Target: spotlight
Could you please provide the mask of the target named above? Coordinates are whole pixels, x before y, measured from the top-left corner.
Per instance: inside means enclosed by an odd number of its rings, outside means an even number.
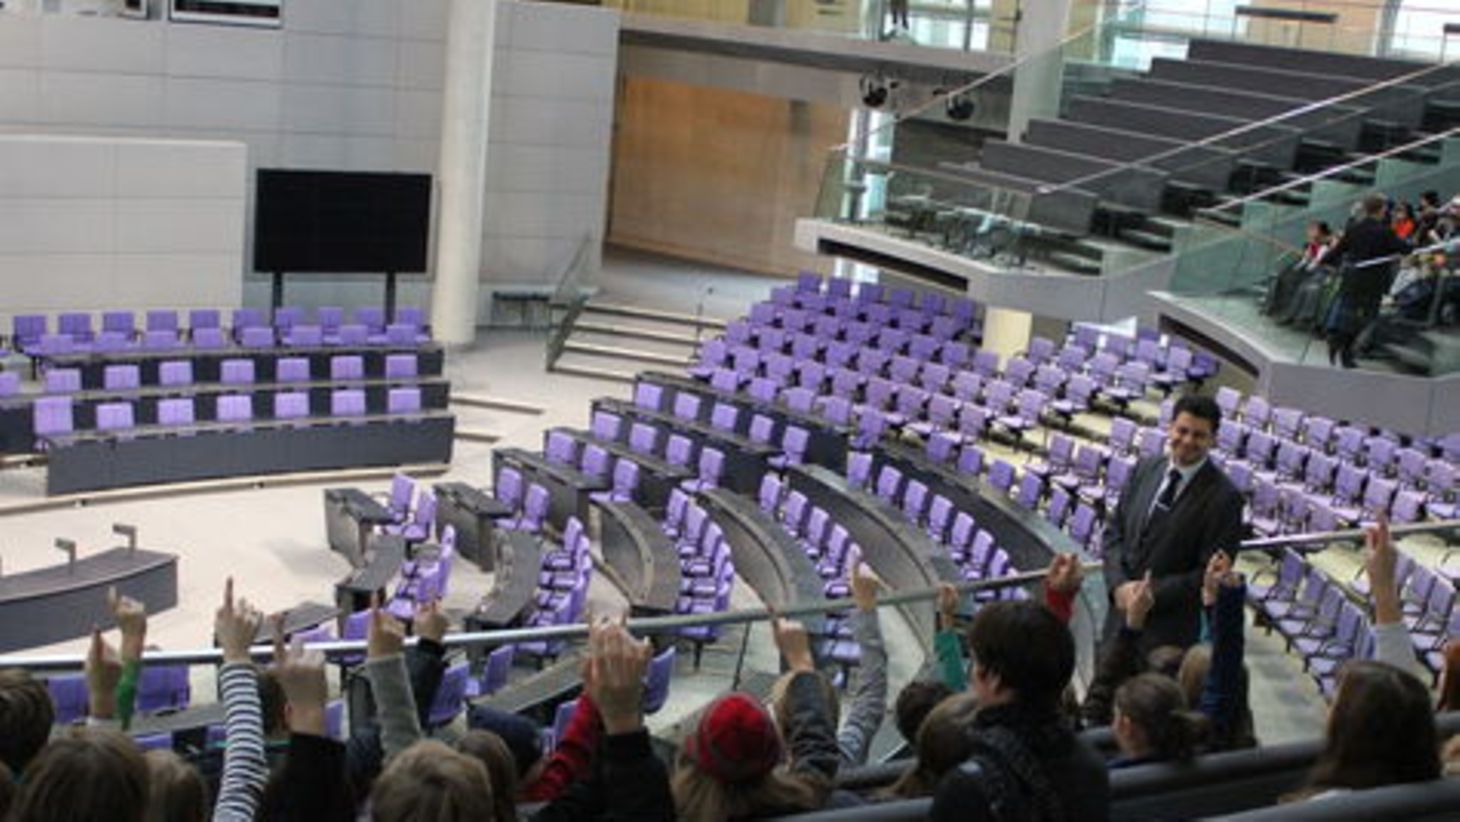
[[[955,121],[965,121],[971,118],[976,110],[976,105],[971,96],[965,93],[959,93],[948,96],[945,100],[945,109],[948,117]]]
[[[880,108],[888,102],[891,92],[891,88],[895,86],[895,81],[890,82],[878,75],[868,74],[862,76],[860,80],[861,99],[868,108]]]

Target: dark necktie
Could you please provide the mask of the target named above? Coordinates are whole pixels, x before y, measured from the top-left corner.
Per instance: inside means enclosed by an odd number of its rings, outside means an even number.
[[[1176,500],[1182,478],[1179,470],[1172,468],[1168,472],[1164,486],[1147,518],[1142,535],[1144,537],[1154,532],[1168,516]]]

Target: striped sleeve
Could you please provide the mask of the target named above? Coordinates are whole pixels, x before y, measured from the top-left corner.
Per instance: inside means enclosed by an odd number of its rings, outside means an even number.
[[[262,712],[255,670],[251,663],[231,662],[223,665],[220,671],[220,689],[225,711],[225,726],[227,737],[222,775],[213,818],[216,822],[251,822],[269,775],[265,746]]]

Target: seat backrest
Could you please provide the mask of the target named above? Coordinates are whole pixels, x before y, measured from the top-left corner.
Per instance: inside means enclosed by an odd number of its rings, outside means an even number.
[[[275,378],[277,382],[306,382],[311,379],[309,358],[303,357],[286,357],[277,360]]]
[[[331,395],[331,416],[357,416],[366,414],[366,403],[365,392],[360,389],[344,389],[333,391]]]
[[[310,415],[309,396],[306,392],[294,392],[281,392],[274,395],[273,402],[273,418],[278,419],[291,419],[305,417]]]
[[[217,409],[216,420],[226,422],[250,421],[253,417],[253,396],[248,394],[229,394],[219,396],[217,402]]]
[[[421,389],[414,387],[397,387],[389,389],[387,393],[387,412],[395,414],[419,413],[422,409],[422,398]]]
[[[161,399],[158,403],[157,417],[160,424],[167,425],[192,425],[195,421],[194,402],[191,397]]]
[[[96,428],[101,431],[120,430],[128,429],[135,426],[134,408],[132,402],[111,402],[99,404],[96,408]]]

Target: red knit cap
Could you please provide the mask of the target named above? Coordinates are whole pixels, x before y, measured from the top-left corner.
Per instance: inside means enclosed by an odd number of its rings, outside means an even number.
[[[735,783],[759,778],[770,772],[781,759],[781,741],[771,716],[757,700],[743,693],[729,693],[712,703],[702,717],[695,732],[685,740],[685,752],[701,771],[723,783]]]

